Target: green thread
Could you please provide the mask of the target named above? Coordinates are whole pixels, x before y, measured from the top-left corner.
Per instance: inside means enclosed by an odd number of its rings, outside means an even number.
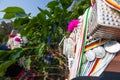
[[[78,76],[80,76],[82,68],[82,59],[83,61],[84,50],[86,43],[87,36],[86,35],[87,31],[86,33],[87,29],[88,21],[88,15],[90,8],[88,8],[86,17],[85,26],[84,33],[85,31],[84,36],[84,40],[83,38],[84,42],[82,43],[84,43],[82,47],[82,54],[81,59],[79,73],[78,71]]]

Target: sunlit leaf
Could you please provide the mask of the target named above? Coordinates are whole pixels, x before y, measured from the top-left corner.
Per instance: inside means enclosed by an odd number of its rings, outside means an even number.
[[[43,53],[45,47],[45,43],[42,43],[40,46],[39,51],[37,55],[39,56],[37,57],[41,57]]]
[[[25,17],[25,12],[22,8],[18,7],[8,7],[6,8],[5,9],[0,11],[1,12],[5,12],[5,14],[3,18],[6,19],[10,19],[15,17],[16,15],[18,18],[18,14],[19,12],[19,17],[22,16],[23,18],[23,13]],[[20,13],[21,13],[21,14],[20,15]]]
[[[2,12],[11,13],[15,13],[20,12],[21,13],[25,13],[25,12],[22,8],[18,7],[14,7],[16,6],[12,7],[8,7],[3,10],[0,11]]]
[[[4,14],[3,18],[6,19],[10,19],[15,17],[15,13],[10,13],[6,12],[8,13]]]

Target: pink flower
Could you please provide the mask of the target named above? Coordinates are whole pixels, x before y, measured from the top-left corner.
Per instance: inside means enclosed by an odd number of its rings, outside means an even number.
[[[15,39],[14,40],[18,42],[22,41],[21,40],[19,37],[15,37]]]
[[[76,26],[77,28],[77,26],[79,22],[79,20],[73,20],[69,22],[68,27],[68,31],[71,32],[73,31]]]

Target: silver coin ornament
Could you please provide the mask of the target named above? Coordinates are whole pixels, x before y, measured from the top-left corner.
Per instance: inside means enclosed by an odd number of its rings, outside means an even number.
[[[101,46],[99,46],[95,48],[94,47],[93,51],[95,54],[96,58],[103,58],[104,57],[106,52],[104,48]]]
[[[120,51],[120,43],[116,41],[111,41],[113,40],[106,42],[104,45],[105,50],[110,53],[118,53],[116,52]]]
[[[95,58],[95,53],[91,50],[89,50],[85,52],[85,55],[88,61],[93,61]]]

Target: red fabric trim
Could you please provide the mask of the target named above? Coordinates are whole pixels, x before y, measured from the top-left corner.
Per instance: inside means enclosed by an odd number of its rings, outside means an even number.
[[[98,58],[95,63],[93,67],[88,75],[89,77],[92,72],[93,72],[97,65],[100,59]]]
[[[24,73],[25,73],[25,70],[23,68],[20,73],[17,75],[16,80],[19,80]]]

